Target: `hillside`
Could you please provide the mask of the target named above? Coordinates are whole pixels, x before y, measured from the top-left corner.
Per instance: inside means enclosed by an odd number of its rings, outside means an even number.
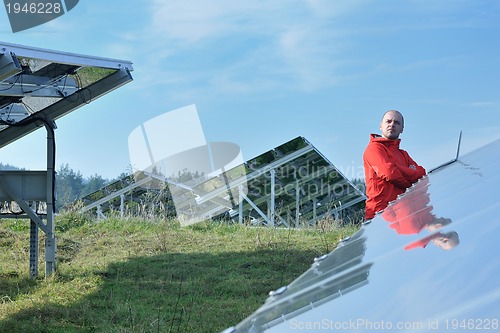
[[[175,221],[148,221],[135,218],[122,219],[114,218],[98,222],[74,213],[67,213],[56,218],[59,263],[57,273],[49,279],[44,278],[43,238],[40,242],[40,279],[34,280],[28,279],[29,223],[24,220],[0,220],[0,332],[218,332],[236,324],[256,310],[265,301],[268,292],[289,283],[310,267],[314,257],[331,251],[340,239],[353,233],[356,226],[336,227],[326,223],[320,228],[301,230],[257,228],[211,223],[204,223],[181,229]]]

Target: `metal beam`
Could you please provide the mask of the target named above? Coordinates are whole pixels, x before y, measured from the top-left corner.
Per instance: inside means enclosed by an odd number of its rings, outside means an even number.
[[[38,274],[38,227],[36,223],[32,220],[30,220],[30,237],[29,266],[30,278],[36,278]]]
[[[56,269],[57,260],[56,256],[57,250],[55,234],[54,214],[55,210],[55,204],[54,200],[55,194],[55,139],[54,134],[55,124],[47,122],[45,124],[47,132],[47,159],[46,166],[47,164],[46,183],[46,198],[47,210],[46,223],[47,227],[45,241],[45,245],[46,277],[55,273]]]
[[[273,169],[270,170],[271,178],[271,187],[270,192],[271,190],[270,197],[270,212],[269,217],[272,224],[272,226],[274,226],[275,218],[275,177],[276,171]]]
[[[266,215],[253,203],[251,199],[246,196],[242,191],[241,193],[239,194],[243,196],[243,197],[257,212],[269,225],[274,225]]]
[[[307,146],[290,154],[283,158],[269,164],[265,166],[235,180],[229,183],[228,186],[230,188],[236,188],[240,185],[244,185],[249,181],[254,179],[262,175],[303,155],[315,149],[311,146]],[[208,193],[202,197],[196,202],[200,204],[206,201],[208,201],[213,197],[218,196],[226,192],[228,187],[224,186]]]
[[[133,72],[132,62],[101,57],[83,55],[71,53],[44,49],[20,45],[1,42],[0,45],[0,53],[12,53],[18,56],[31,58],[42,59],[50,62],[54,62],[62,64],[81,66],[88,66],[115,69],[127,69]]]

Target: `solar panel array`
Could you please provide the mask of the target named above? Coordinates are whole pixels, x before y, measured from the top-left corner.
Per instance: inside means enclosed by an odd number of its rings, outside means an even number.
[[[202,212],[204,218],[231,219],[239,223],[254,225],[267,225],[297,227],[314,224],[320,219],[329,216],[357,219],[361,217],[365,197],[361,189],[357,188],[347,179],[308,141],[302,137],[297,137],[240,165],[210,177],[194,177],[190,175],[179,175],[179,179],[167,179],[152,175],[142,174],[138,177],[129,176],[114,182],[93,193],[82,198],[84,205],[83,211],[98,209],[102,212],[113,210],[122,212],[130,207],[147,201],[146,193],[155,193],[160,196],[163,207],[168,207],[167,214],[173,211],[172,192],[176,195],[177,201],[175,205],[177,217],[188,219],[195,206],[197,213]]]
[[[500,295],[497,276],[500,272],[500,258],[498,254],[498,240],[500,236],[499,201],[496,193],[500,185],[500,139],[466,155],[423,178],[351,237],[344,239],[335,250],[315,259],[310,268],[295,280],[269,293],[269,298],[256,312],[235,326],[227,329],[224,333],[255,332],[340,331],[372,332],[382,330],[431,332],[458,329],[470,331],[483,325],[499,327]]]
[[[247,192],[241,206],[230,211],[229,216],[245,223],[297,227],[315,224],[318,219],[331,216],[357,219],[357,214],[363,206],[365,197],[362,191],[354,185],[304,137],[297,137],[250,160],[245,163],[246,172]]]

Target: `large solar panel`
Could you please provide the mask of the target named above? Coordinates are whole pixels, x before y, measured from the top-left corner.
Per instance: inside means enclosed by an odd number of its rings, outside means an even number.
[[[138,202],[144,202],[144,194],[147,190],[163,194],[164,203],[172,204],[168,197],[174,197],[176,215],[185,225],[195,216],[205,219],[214,218],[218,219],[227,218],[241,224],[294,227],[301,227],[315,224],[318,220],[327,216],[356,220],[361,219],[365,195],[347,179],[308,141],[302,137],[297,137],[242,164],[208,177],[194,177],[188,174],[183,174],[176,178],[150,173],[141,173],[134,184],[133,178],[127,177],[83,198],[84,205],[82,212],[96,208],[100,214],[110,209],[124,211],[124,194],[127,193],[128,203],[134,205]],[[224,144],[224,149],[233,148],[235,156],[239,150],[236,145],[230,146],[226,143],[210,143],[212,152],[217,151],[218,145]],[[164,160],[167,167],[174,161],[180,160],[184,157],[182,152]],[[199,150],[189,150],[188,154],[199,153]]]
[[[38,254],[38,229],[45,233],[46,276],[52,274],[56,268],[56,246],[55,229],[53,221],[55,200],[55,121],[67,114],[113,90],[131,81],[132,62],[63,52],[0,42],[0,149],[37,129],[45,127],[47,134],[47,171],[1,171],[0,176],[0,213],[2,217],[27,218],[31,219],[30,242],[30,276],[37,276]]]
[[[500,185],[500,139],[466,155],[423,178],[351,237],[342,241],[335,250],[314,260],[310,269],[286,286],[271,291],[264,305],[242,322],[224,331],[228,333],[251,332],[297,332],[342,331],[371,332],[377,331],[420,332],[434,332],[452,330],[474,331],[484,329],[499,330],[500,298],[498,242],[500,235],[499,201],[496,192]]]
[[[46,119],[50,121],[54,121],[68,113],[131,81],[132,77],[130,73],[133,69],[131,62],[42,49],[0,42],[0,148],[39,128],[41,122],[29,122],[30,118]]]
[[[244,197],[239,206],[229,212],[231,217],[245,223],[256,225],[267,225],[293,227],[299,227],[313,225],[320,219],[326,216],[356,220],[366,198],[361,190],[354,185],[304,137],[297,137],[246,162],[245,166],[248,194],[241,193]],[[238,181],[230,186],[236,188]]]

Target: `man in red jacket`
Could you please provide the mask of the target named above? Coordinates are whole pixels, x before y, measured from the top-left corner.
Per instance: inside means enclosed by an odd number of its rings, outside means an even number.
[[[376,213],[386,208],[389,202],[395,200],[398,195],[404,193],[406,189],[426,174],[425,169],[417,164],[409,155],[407,152],[399,148],[400,141],[399,136],[403,131],[404,125],[404,119],[401,113],[395,110],[389,110],[384,114],[380,127],[382,135],[370,134],[370,141],[363,155],[367,198],[366,203],[365,220],[372,219]]]

